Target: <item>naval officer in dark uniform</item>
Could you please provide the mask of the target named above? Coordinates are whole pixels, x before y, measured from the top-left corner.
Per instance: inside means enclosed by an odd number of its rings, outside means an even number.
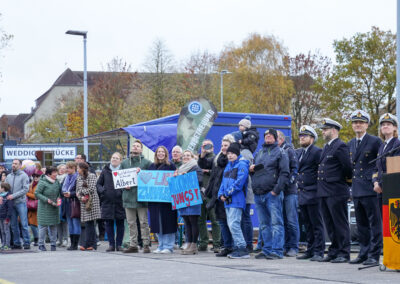
[[[350,231],[348,217],[348,209],[347,203],[350,195],[349,191],[349,187],[347,183],[351,178],[352,171],[351,167],[348,147],[343,141],[339,139],[339,132],[342,127],[338,122],[328,118],[325,118],[321,127],[323,137],[326,142],[321,155],[317,180],[318,184],[317,189],[317,196],[321,198],[321,208],[328,235],[331,241],[331,245],[328,250],[328,255],[320,261],[322,262],[341,263],[348,262],[350,257]]]
[[[309,259],[312,261],[319,261],[323,259],[325,246],[324,226],[321,211],[320,200],[317,196],[317,172],[322,150],[314,145],[318,138],[316,131],[311,126],[305,125],[300,127],[299,136],[301,148],[296,150],[296,153],[299,161],[297,181],[298,189],[298,198],[300,210],[303,217],[306,229],[307,247],[307,251],[302,255],[297,257],[297,259]]]
[[[382,143],[378,137],[370,135],[366,132],[370,121],[370,116],[365,112],[361,110],[356,110],[351,115],[352,128],[356,135],[348,144],[350,151],[350,157],[353,169],[352,184],[352,194],[355,210],[360,248],[357,258],[350,261],[350,264],[359,264],[370,265],[379,264],[380,253],[382,246],[382,224],[377,194],[373,189],[372,177],[375,167],[374,163],[370,164],[369,162],[376,158],[380,147]]]
[[[374,191],[378,193],[379,206],[382,211],[382,176],[387,173],[386,162],[386,157],[400,156],[400,149],[397,148],[400,147],[400,141],[398,138],[398,122],[397,118],[393,115],[389,113],[385,113],[380,117],[379,121],[380,129],[379,127],[380,137],[384,142],[380,147],[378,153],[378,157],[384,155],[384,157],[376,161],[376,165],[373,176],[372,180],[374,184]],[[392,152],[389,155],[388,152]]]

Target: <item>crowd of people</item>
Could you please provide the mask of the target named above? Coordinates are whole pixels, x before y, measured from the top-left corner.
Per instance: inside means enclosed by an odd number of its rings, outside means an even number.
[[[386,171],[386,157],[400,155],[400,141],[397,137],[398,119],[387,112],[379,118],[379,138],[366,133],[371,118],[363,110],[355,110],[350,117],[355,136],[347,145],[338,137],[342,126],[338,122],[328,118],[324,119],[321,129],[325,145],[322,150],[316,146],[318,135],[314,128],[308,125],[301,126],[298,137],[301,148],[295,149],[286,141],[284,133],[272,128],[264,132],[262,147],[256,152],[260,136],[256,128],[251,126],[251,118],[247,116],[239,122],[239,130],[222,137],[220,153],[215,154],[213,141],[207,139],[203,141],[199,156],[176,145],[172,150],[170,160],[168,149],[161,145],[155,151],[153,163],[143,156],[143,143],[139,140],[134,140],[127,160],[118,152],[113,154],[110,161],[97,176],[83,154],[78,155],[75,160],[59,166],[42,168],[38,166],[31,178],[21,168],[21,161],[13,160],[10,174],[3,166],[1,173],[0,202],[0,229],[3,249],[31,249],[30,227],[33,238],[33,245],[42,251],[46,250],[46,234],[49,238],[51,251],[55,251],[57,246],[67,246],[67,231],[70,239],[68,250],[92,251],[97,249],[98,237],[96,230],[96,222],[103,221],[109,244],[107,252],[139,253],[141,247],[143,253],[172,254],[177,243],[178,215],[184,219],[185,243],[180,250],[182,255],[191,255],[208,250],[210,241],[207,226],[207,219],[211,221],[212,249],[217,257],[248,258],[254,252],[256,259],[282,260],[283,256],[312,261],[371,265],[379,263],[382,246],[382,176]],[[204,204],[173,210],[171,204],[158,202],[139,202],[137,196],[138,186],[114,189],[112,171],[137,167],[137,170],[174,171],[176,176],[196,172]],[[350,261],[350,230],[348,216],[348,203],[351,198],[354,203],[360,249],[358,256]],[[299,213],[306,229],[307,248],[303,254],[299,255]],[[254,203],[259,223],[257,246],[253,247],[253,224],[251,218],[251,207]],[[126,219],[129,230],[129,244],[123,249],[124,223]],[[157,235],[158,247],[151,250],[150,231]],[[325,257],[325,228],[331,244]],[[377,162],[369,163],[378,157]]]

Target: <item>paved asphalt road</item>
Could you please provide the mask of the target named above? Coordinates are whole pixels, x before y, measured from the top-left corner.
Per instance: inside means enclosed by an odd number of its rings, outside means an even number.
[[[178,251],[171,255],[145,254],[141,253],[129,254],[123,254],[119,252],[105,253],[107,243],[103,241],[97,252],[67,251],[63,248],[58,248],[57,252],[38,252],[36,247],[29,252],[11,253],[0,253],[0,284],[11,283],[140,283],[236,283],[340,283],[400,283],[400,273],[388,270],[382,273],[377,267],[362,270],[358,270],[359,265],[320,263],[316,263],[305,260],[297,260],[293,258],[285,258],[281,260],[256,260],[253,254],[250,259],[236,260],[215,257],[214,252],[202,252],[194,256],[188,256],[180,255]]]

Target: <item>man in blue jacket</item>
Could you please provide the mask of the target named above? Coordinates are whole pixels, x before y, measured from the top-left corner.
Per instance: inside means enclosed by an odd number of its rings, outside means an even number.
[[[255,164],[250,167],[252,182],[252,187],[255,198],[256,208],[259,220],[259,231],[262,235],[262,239],[264,243],[262,252],[255,256],[258,259],[283,259],[284,234],[283,215],[282,211],[283,199],[283,191],[289,181],[289,160],[285,151],[278,146],[277,139],[277,131],[274,129],[268,129],[264,134],[264,143],[262,147],[255,157]]]
[[[238,259],[250,257],[246,247],[246,242],[241,227],[241,220],[243,211],[246,207],[246,202],[247,184],[249,168],[249,161],[241,158],[240,151],[240,145],[237,143],[232,143],[227,150],[227,157],[229,161],[224,171],[221,185],[218,194],[218,198],[223,202],[224,202],[228,226],[234,242],[234,249],[232,253],[228,255],[229,258]]]

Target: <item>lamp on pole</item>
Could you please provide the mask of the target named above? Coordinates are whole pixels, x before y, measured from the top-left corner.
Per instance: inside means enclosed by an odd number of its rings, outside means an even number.
[[[229,70],[222,70],[221,72],[220,70],[221,81],[220,79],[221,87],[221,112],[223,112],[223,75],[227,74],[231,74],[232,72],[227,71]]]
[[[88,112],[87,91],[87,62],[86,47],[87,35],[87,31],[85,31],[68,30],[65,34],[81,36],[83,37],[84,53],[84,73],[83,71],[84,77],[83,87],[84,89],[84,137],[88,137]],[[88,143],[87,138],[83,138],[84,144],[84,154],[86,155],[87,159],[88,160],[89,160],[88,149]]]

